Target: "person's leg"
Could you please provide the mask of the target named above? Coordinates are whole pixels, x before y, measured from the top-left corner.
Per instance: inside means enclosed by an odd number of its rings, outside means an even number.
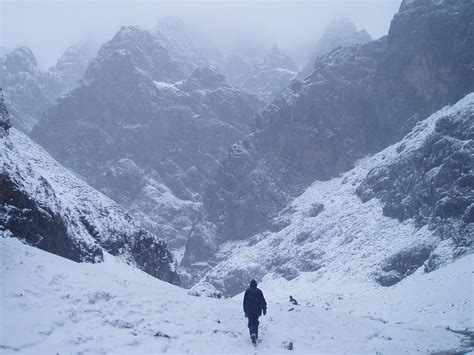
[[[258,317],[256,317],[255,322],[255,332],[257,339],[258,337],[258,330],[259,324]]]
[[[254,316],[254,315],[249,315],[248,320],[248,324],[250,336],[252,339],[252,335],[258,336],[257,335],[257,331],[258,333],[257,326],[257,322],[258,324],[257,318],[259,318]]]

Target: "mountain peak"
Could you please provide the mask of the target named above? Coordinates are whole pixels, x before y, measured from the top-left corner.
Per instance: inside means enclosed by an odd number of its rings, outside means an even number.
[[[121,26],[120,30],[117,32],[116,36],[124,38],[122,37],[134,36],[138,34],[143,34],[148,33],[147,31],[136,25],[130,25],[128,26]]]
[[[4,64],[10,73],[15,74],[21,72],[26,72],[33,73],[37,68],[37,62],[35,57],[32,51],[27,47],[19,47],[14,50],[6,55],[4,60]]]
[[[363,44],[372,40],[370,35],[364,28],[358,31],[356,25],[348,18],[343,17],[334,20],[327,26],[318,42],[317,43],[311,59],[303,68],[298,75],[299,80],[309,76],[314,69],[315,58],[341,46],[346,46],[356,44]]]
[[[122,77],[124,75],[128,76],[131,72],[149,75],[153,80],[164,81],[174,81],[183,79],[185,75],[181,71],[171,57],[168,49],[164,47],[161,41],[149,32],[137,26],[123,26],[115,35],[112,39],[101,47],[96,58],[91,62],[86,75],[89,79],[113,75]]]

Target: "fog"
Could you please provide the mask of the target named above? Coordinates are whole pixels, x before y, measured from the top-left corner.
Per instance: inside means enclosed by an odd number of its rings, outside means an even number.
[[[4,0],[0,5],[1,16],[0,45],[9,49],[25,45],[32,49],[38,60],[38,64],[43,68],[53,65],[67,47],[87,35],[105,43],[123,25],[138,25],[146,29],[152,29],[160,17],[171,16],[180,17],[187,25],[204,34],[222,51],[227,51],[242,45],[264,48],[275,44],[291,54],[300,66],[307,60],[317,40],[328,23],[337,17],[349,17],[359,29],[365,28],[375,39],[387,33],[392,16],[398,9],[400,1],[348,1],[306,2],[281,1],[277,2],[263,1],[215,1],[211,2],[193,1],[182,2],[142,1],[138,2],[128,1],[115,2],[111,1],[94,2],[90,1],[32,1]]]

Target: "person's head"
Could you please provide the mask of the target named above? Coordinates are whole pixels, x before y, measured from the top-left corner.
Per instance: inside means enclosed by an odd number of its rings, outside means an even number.
[[[253,278],[250,283],[250,287],[257,287],[257,283]]]

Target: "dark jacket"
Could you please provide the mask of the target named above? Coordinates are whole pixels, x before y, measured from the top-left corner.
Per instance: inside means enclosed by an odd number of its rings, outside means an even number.
[[[263,294],[261,290],[255,286],[250,286],[245,292],[243,303],[243,308],[246,315],[260,316],[262,314],[262,310],[266,311],[267,305]]]

